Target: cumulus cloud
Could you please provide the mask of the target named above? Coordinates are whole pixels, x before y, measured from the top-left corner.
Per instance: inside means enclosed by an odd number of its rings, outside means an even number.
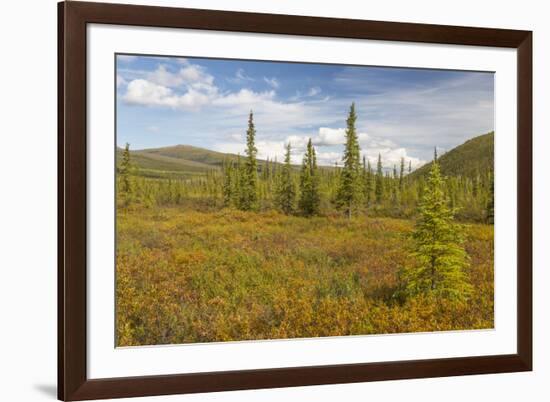
[[[402,157],[408,167],[409,161],[413,170],[425,164],[426,161],[408,154],[405,148],[399,147],[401,148],[368,148],[362,153],[371,164],[374,169],[378,160],[378,155],[380,154],[382,161],[383,168],[387,170],[392,169],[394,165],[399,168]]]
[[[209,97],[203,93],[190,89],[182,95],[175,94],[172,89],[154,83],[143,79],[137,79],[132,81],[128,84],[127,91],[123,98],[126,103],[135,105],[152,106],[163,106],[173,108],[196,108],[206,104],[210,101]]]
[[[185,59],[184,66],[176,71],[172,71],[162,64],[154,71],[145,73],[143,78],[134,79],[128,83],[127,90],[122,98],[127,104],[134,105],[168,107],[175,109],[197,109],[207,105],[227,107],[243,107],[250,110],[260,103],[273,100],[275,96],[274,90],[262,92],[257,92],[244,88],[237,92],[221,94],[214,82],[214,77],[206,72],[201,66],[195,65]]]
[[[192,65],[187,63],[187,64],[176,72],[175,73],[168,70],[165,65],[161,64],[156,70],[148,74],[147,75],[147,79],[152,82],[163,86],[172,87],[178,87],[184,85],[196,88],[198,87],[206,89],[213,89],[214,77],[206,73],[202,67],[196,65]]]
[[[322,146],[339,145],[345,143],[345,129],[341,128],[335,129],[324,127],[319,128],[318,136],[314,137],[312,140],[315,145]]]

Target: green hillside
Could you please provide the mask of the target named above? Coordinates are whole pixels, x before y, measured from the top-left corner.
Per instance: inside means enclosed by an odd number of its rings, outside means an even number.
[[[193,165],[209,169],[216,167],[221,168],[224,161],[237,160],[237,155],[222,153],[188,145],[176,145],[173,146],[135,151],[136,154],[144,155],[150,158],[169,158],[170,161],[178,163],[178,161],[186,166]]]
[[[177,146],[131,151],[132,161],[137,166],[140,175],[150,177],[187,177],[200,175],[212,170],[220,170],[224,160],[237,160],[237,155],[225,154],[196,147],[184,145],[175,145]],[[123,151],[121,148],[117,148],[117,165],[120,160]]]
[[[187,177],[205,173],[212,170],[220,170],[224,162],[232,161],[236,163],[238,156],[234,154],[228,154],[188,145],[176,145],[167,147],[131,151],[132,160],[139,169],[139,174],[144,176],[153,177]],[[117,165],[121,158],[123,150],[117,147]],[[258,164],[261,168],[267,162],[263,160],[258,160]],[[297,165],[293,167],[297,170],[301,167]],[[242,154],[240,158],[246,158]]]
[[[493,170],[494,152],[494,131],[486,134],[475,137],[456,147],[439,157],[440,164],[442,173],[446,176],[459,176],[472,177],[478,173]],[[414,178],[427,175],[430,169],[430,163],[429,163],[414,171],[410,176]]]

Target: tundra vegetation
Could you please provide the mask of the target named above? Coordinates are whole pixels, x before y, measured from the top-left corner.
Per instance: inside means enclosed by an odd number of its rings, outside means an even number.
[[[412,172],[411,162],[401,158],[399,166],[385,166],[380,154],[374,169],[362,155],[355,127],[357,116],[353,103],[348,114],[342,166],[318,166],[314,144],[309,140],[300,166],[291,164],[292,143],[286,144],[284,161],[258,160],[255,142],[256,131],[252,111],[249,116],[244,155],[221,154],[188,146],[130,152],[129,144],[117,151],[117,176],[116,325],[118,346],[394,333],[493,328],[493,245],[494,187],[492,166],[493,133],[477,137],[439,157],[435,151],[433,161]]]

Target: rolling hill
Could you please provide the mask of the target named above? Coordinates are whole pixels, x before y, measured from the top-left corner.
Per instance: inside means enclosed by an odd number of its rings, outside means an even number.
[[[140,175],[151,177],[185,177],[203,174],[209,171],[222,169],[223,163],[229,161],[236,162],[239,157],[235,154],[223,153],[188,145],[176,145],[167,147],[137,150],[131,152],[132,161],[136,164],[139,169]],[[123,149],[117,147],[117,165],[121,158]],[[267,161],[258,159],[258,166],[264,165]],[[295,164],[293,169],[298,169],[301,167]],[[241,158],[246,157],[241,154]]]
[[[485,172],[493,169],[494,153],[494,132],[490,132],[473,138],[447,152],[439,157],[440,164],[443,175],[448,176],[464,176],[471,177],[480,172]],[[427,175],[430,169],[430,162],[411,173],[411,177],[414,178]]]
[[[220,169],[224,160],[236,160],[238,155],[226,154],[188,145],[177,145],[167,147],[147,149],[131,151],[132,160],[138,167],[141,175],[152,177],[191,176],[199,174],[203,174],[208,171]],[[123,150],[117,147],[117,161],[120,161]]]
[[[131,151],[132,160],[139,168],[140,175],[151,177],[187,177],[204,174],[209,171],[221,169],[224,161],[237,161],[238,156],[234,154],[228,154],[188,145],[177,145],[165,147]],[[493,168],[494,148],[494,133],[490,132],[473,138],[445,153],[439,157],[442,173],[446,176],[456,176],[461,175],[471,177],[477,173],[487,171]],[[428,174],[430,167],[430,162],[411,173],[411,178],[417,178]],[[121,161],[122,149],[117,148],[117,161]],[[260,166],[266,163],[263,159],[257,161]],[[325,169],[334,169],[331,167],[319,167]],[[300,169],[296,164],[295,169]]]

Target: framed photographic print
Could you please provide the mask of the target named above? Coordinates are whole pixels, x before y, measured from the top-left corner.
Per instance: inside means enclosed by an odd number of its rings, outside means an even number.
[[[80,2],[59,2],[59,400],[78,400],[522,371],[532,370],[532,32],[522,31]]]

